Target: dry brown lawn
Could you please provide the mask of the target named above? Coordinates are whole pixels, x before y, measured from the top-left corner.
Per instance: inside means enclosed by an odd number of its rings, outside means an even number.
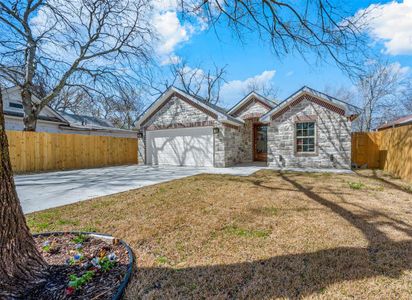
[[[126,299],[155,298],[242,298],[259,299],[282,298],[315,298],[334,299],[359,298],[412,299],[412,186],[380,173],[365,170],[356,175],[281,173],[273,171],[261,171],[249,177],[221,175],[200,175],[75,204],[28,215],[28,222],[33,232],[56,230],[91,230],[110,234],[123,239],[133,248],[137,263],[133,278],[127,290]]]

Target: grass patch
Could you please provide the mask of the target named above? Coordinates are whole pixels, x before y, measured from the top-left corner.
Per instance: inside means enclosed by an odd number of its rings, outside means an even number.
[[[352,189],[356,190],[360,190],[366,187],[365,186],[363,183],[359,182],[348,182],[349,187]]]
[[[233,225],[228,225],[223,228],[223,232],[229,235],[238,236],[238,237],[257,238],[264,238],[269,236],[270,232],[267,230],[261,230],[263,229],[255,230],[250,230],[238,227],[239,226]]]
[[[169,260],[168,259],[166,256],[160,256],[155,259],[155,260],[157,264],[162,265],[167,264]]]
[[[73,220],[71,220],[61,219],[57,221],[56,224],[60,226],[63,225],[71,225],[75,226],[79,225],[79,221]]]
[[[274,216],[278,215],[279,211],[279,209],[275,207],[260,207],[258,208],[253,208],[252,207],[251,212],[258,215],[270,216]]]

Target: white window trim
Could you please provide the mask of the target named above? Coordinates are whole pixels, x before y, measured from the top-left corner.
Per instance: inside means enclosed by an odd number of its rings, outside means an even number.
[[[317,155],[318,153],[317,140],[317,122],[315,121],[296,121],[294,124],[294,143],[295,155],[300,156],[311,155],[309,156]],[[297,143],[297,139],[300,138],[311,138],[313,137],[314,139],[314,151],[298,151]],[[314,125],[314,135],[312,136],[297,136],[297,124],[301,124],[303,123],[313,123]]]

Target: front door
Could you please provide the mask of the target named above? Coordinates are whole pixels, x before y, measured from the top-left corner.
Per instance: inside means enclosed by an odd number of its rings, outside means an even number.
[[[267,161],[267,125],[258,124],[254,124],[254,158],[255,161]]]

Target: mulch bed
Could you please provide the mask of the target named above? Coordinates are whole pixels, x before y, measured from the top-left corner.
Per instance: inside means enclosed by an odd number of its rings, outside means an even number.
[[[124,245],[115,240],[112,242],[87,235],[65,234],[64,235],[44,236],[39,236],[35,237],[36,245],[46,261],[49,265],[49,275],[45,284],[37,287],[33,290],[28,291],[27,299],[111,299],[116,293],[125,275],[126,275],[129,262],[128,252]],[[80,279],[83,275],[84,280]]]

